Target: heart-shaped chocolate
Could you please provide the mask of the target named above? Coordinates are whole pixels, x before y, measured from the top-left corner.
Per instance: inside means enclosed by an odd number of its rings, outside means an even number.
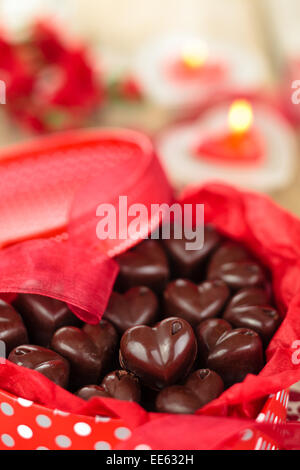
[[[207,278],[210,280],[219,279],[223,280],[228,286],[234,290],[245,288],[261,286],[266,282],[265,274],[263,270],[252,258],[248,251],[243,247],[233,242],[228,241],[223,244],[220,247],[213,255],[209,265]]]
[[[19,294],[14,303],[14,305],[23,318],[27,328],[31,342],[45,347],[49,346],[53,335],[56,330],[64,326],[79,326],[81,322],[69,309],[66,303],[60,301],[55,299],[39,295],[29,294]]]
[[[134,327],[126,331],[121,339],[120,352],[120,363],[123,368],[132,372],[136,375],[147,385],[151,388],[160,389],[166,386],[171,385],[184,378],[190,371],[196,357],[197,351],[197,342],[193,331],[190,325],[184,319],[173,317],[164,320],[153,327],[143,326]]]
[[[141,398],[141,390],[138,378],[133,374],[124,370],[117,370],[106,375],[101,384],[109,395],[111,397],[121,400],[139,402]]]
[[[236,290],[248,287],[260,286],[264,284],[266,280],[265,275],[263,270],[257,263],[250,261],[242,261],[240,262],[223,264],[213,270],[210,266],[208,273],[208,279],[211,280],[216,279],[220,279],[224,281],[231,289]]]
[[[211,401],[219,397],[224,389],[224,385],[220,376],[213,371],[206,369],[200,369],[191,374],[187,380],[184,386],[173,386],[163,389],[158,395],[156,401],[156,407],[157,411],[165,413],[186,414],[191,414]]]
[[[63,327],[56,331],[52,339],[51,344],[52,349],[59,353],[69,361],[70,367],[70,384],[72,389],[78,389],[88,384],[97,383],[107,367],[108,363],[112,356],[117,343],[117,335],[112,325],[105,321],[97,325],[85,325],[83,329],[72,327]]]
[[[94,385],[88,385],[79,390],[76,394],[77,395],[86,400],[97,396],[100,397],[111,397],[119,400],[139,402],[141,398],[141,391],[138,378],[131,373],[123,370],[117,370],[106,375],[100,386]]]
[[[110,396],[105,390],[102,386],[94,385],[87,385],[79,389],[76,393],[76,395],[83,399],[87,401],[92,398],[96,397],[105,398],[110,398]]]
[[[162,247],[158,241],[152,240],[146,240],[135,247],[131,250],[123,254],[116,258],[120,268],[119,276],[117,282],[117,284],[123,292],[135,286],[146,286],[157,292],[163,290],[169,278],[169,269],[167,257]]]
[[[198,344],[198,353],[201,364],[205,365],[210,351],[214,348],[218,340],[223,334],[232,330],[232,326],[228,322],[223,319],[217,318],[211,318],[213,319],[208,319],[200,323],[197,327],[195,331],[196,336]]]
[[[21,317],[14,309],[10,304],[8,304],[2,300],[0,300],[0,341],[3,341],[5,344],[5,348],[6,356],[10,353],[12,349],[19,345],[23,344],[28,343],[28,339],[27,332]]]
[[[20,366],[35,370],[44,375],[58,385],[64,388],[66,388],[68,384],[69,374],[69,364],[64,358],[55,352],[46,348],[34,345],[21,345],[12,350],[8,358],[8,360]]]
[[[242,246],[238,244],[231,241],[226,241],[216,250],[211,259],[209,266],[209,270],[215,271],[221,266],[225,264],[234,263],[245,261],[251,261],[252,258],[248,251]]]
[[[241,328],[228,330],[228,324],[221,324],[222,320],[218,319],[209,319],[199,325],[196,332],[199,346],[201,350],[208,349],[208,354],[206,360],[206,366],[219,374],[227,387],[235,383],[243,381],[247,374],[256,374],[263,368],[263,349],[262,342],[258,334],[251,329]],[[212,330],[219,329],[218,333]]]
[[[198,325],[202,321],[208,318],[217,316],[221,313],[229,297],[230,292],[226,284],[222,280],[206,281],[199,285],[194,284],[189,280],[179,279],[169,284],[164,292],[164,311],[166,316],[174,316],[183,318],[187,321],[194,327]]]
[[[148,288],[144,286],[132,288],[123,295],[116,292],[113,292],[110,298],[107,308],[103,317],[111,322],[117,329],[120,333],[124,333],[127,329],[137,325],[141,325],[145,324],[150,325],[154,323],[157,319],[158,309],[158,301],[156,295]]]
[[[51,348],[60,354],[68,360],[70,365],[70,384],[72,389],[77,389],[87,384],[98,382],[101,373],[102,365],[101,359],[97,348],[91,338],[82,330],[76,327],[68,327],[63,327],[56,331],[51,342]]]
[[[233,296],[226,309],[226,313],[234,309],[242,307],[253,306],[265,306],[269,304],[270,298],[269,292],[261,288],[254,287],[250,288],[245,288],[240,290]]]
[[[240,306],[227,311],[224,315],[223,318],[236,328],[249,328],[257,332],[260,336],[265,346],[267,345],[277,329],[280,323],[280,317],[277,311],[270,307],[257,305],[259,306]]]
[[[183,234],[179,239],[175,239],[173,226],[171,226],[169,239],[163,239],[162,242],[170,259],[173,275],[188,278],[198,278],[201,273],[201,268],[204,262],[217,246],[220,242],[221,238],[214,228],[208,225],[204,226],[204,243],[202,249],[195,249],[191,250],[187,249],[187,243],[192,242]]]
[[[99,357],[100,355],[102,365],[101,370],[101,374],[106,373],[113,364],[113,357],[117,350],[119,340],[117,332],[115,328],[108,320],[102,319],[99,323],[95,325],[85,324],[82,329],[92,340],[98,351]]]
[[[174,385],[169,387],[164,388],[158,395],[155,403],[156,411],[162,413],[185,414],[194,414],[196,410],[200,409],[198,397],[194,394],[193,390],[181,385]]]

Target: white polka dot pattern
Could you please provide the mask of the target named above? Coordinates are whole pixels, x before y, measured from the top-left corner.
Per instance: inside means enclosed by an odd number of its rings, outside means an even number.
[[[95,450],[111,450],[111,447],[109,443],[105,441],[99,441],[98,443],[97,441],[94,447]]]
[[[49,428],[51,426],[52,422],[50,418],[48,416],[44,415],[39,415],[36,417],[36,421],[39,426],[43,428]]]
[[[1,409],[2,413],[6,415],[7,416],[12,416],[14,414],[14,410],[12,406],[9,404],[4,402],[2,403],[1,404]]]
[[[29,426],[25,425],[22,424],[17,427],[17,431],[20,436],[24,439],[31,439],[33,435],[32,429]]]
[[[101,416],[97,416],[96,415],[95,420],[96,423],[101,422],[106,423],[110,422],[111,418],[109,417]]]
[[[90,425],[84,422],[79,422],[74,425],[74,430],[77,435],[82,436],[82,437],[87,436],[91,433],[91,429]]]
[[[118,439],[122,440],[126,440],[127,439],[131,436],[131,432],[128,428],[124,427],[120,427],[115,430],[115,435]]]
[[[29,400],[21,398],[18,398],[17,400],[20,406],[21,405],[23,407],[31,407],[33,404],[33,402]]]
[[[2,434],[1,439],[1,440],[6,447],[14,447],[15,443],[14,439],[8,434]]]
[[[69,448],[71,445],[71,439],[64,435],[58,435],[55,440],[57,445],[61,448]]]

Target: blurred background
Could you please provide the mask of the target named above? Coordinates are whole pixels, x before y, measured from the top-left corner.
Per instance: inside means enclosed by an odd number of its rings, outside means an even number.
[[[273,106],[276,119],[265,137],[265,148],[272,148],[272,139],[283,133],[280,157],[282,166],[271,166],[280,143],[267,152],[270,163],[263,171],[267,182],[273,170],[279,172],[273,187],[261,187],[283,206],[300,216],[300,186],[298,133],[300,121],[300,106],[291,103],[293,80],[300,79],[300,38],[299,31],[300,1],[293,0],[156,0],[0,0],[0,76],[7,84],[6,105],[0,105],[0,147],[35,136],[68,128],[98,126],[126,126],[144,130],[155,138],[190,113],[201,119],[204,103],[197,103],[197,111],[177,100],[183,86],[177,79],[173,103],[171,98],[165,100],[155,91],[162,82],[171,87],[172,77],[164,76],[155,57],[160,39],[183,34],[223,47],[228,45],[241,53],[241,60],[232,52],[217,53],[208,72],[215,74],[218,61],[227,63],[226,68],[238,67],[245,77],[244,93]],[[214,106],[213,99],[217,89],[205,82],[207,88],[205,108]],[[238,82],[232,79],[231,86],[222,92],[239,96]],[[184,67],[195,69],[195,53],[184,62]],[[185,162],[179,155],[177,165],[171,171],[180,174]],[[248,169],[259,177],[261,166]],[[243,60],[248,57],[249,81]],[[203,161],[197,162],[200,182]],[[223,161],[220,163],[217,175],[222,178]],[[285,157],[289,172],[285,177]],[[258,116],[257,122],[270,119]],[[279,112],[285,124],[276,118]],[[225,180],[229,170],[224,168]],[[190,71],[184,69],[183,77]]]

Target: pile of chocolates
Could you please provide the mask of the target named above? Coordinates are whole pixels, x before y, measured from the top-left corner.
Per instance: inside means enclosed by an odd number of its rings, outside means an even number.
[[[0,301],[0,339],[6,343],[8,358],[11,362],[40,372],[56,383],[86,400],[98,396],[138,402],[148,410],[172,413],[192,413],[220,395],[224,389],[244,379],[247,374],[258,374],[264,365],[264,351],[280,323],[280,316],[272,306],[270,283],[266,271],[244,247],[223,238],[212,226],[205,226],[204,247],[199,250],[186,250],[186,239],[146,240],[117,258],[120,268],[120,272],[103,319],[96,325],[83,324],[64,303],[50,298],[28,294],[19,294],[12,306]]]

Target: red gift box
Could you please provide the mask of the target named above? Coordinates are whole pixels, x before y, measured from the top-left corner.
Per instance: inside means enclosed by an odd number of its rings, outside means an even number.
[[[106,398],[95,398],[86,402],[62,389],[37,372],[19,367],[6,361],[0,365],[0,448],[31,449],[224,449],[232,448],[249,449],[300,448],[299,424],[284,424],[288,397],[287,388],[300,379],[300,368],[292,359],[300,332],[299,314],[300,310],[300,222],[264,196],[239,190],[222,184],[212,183],[199,188],[189,188],[180,199],[180,203],[205,204],[205,221],[213,223],[221,233],[246,245],[270,271],[277,304],[284,321],[267,349],[267,364],[258,376],[248,375],[243,383],[235,385],[194,415],[182,416],[146,412],[137,404]],[[50,137],[3,152],[0,161],[0,220],[5,220],[0,229],[1,254],[0,259],[0,291],[4,294],[19,292],[39,293],[68,302],[73,311],[86,321],[96,323],[105,309],[117,272],[117,266],[111,256],[126,250],[138,241],[129,239],[100,241],[96,239],[96,208],[102,202],[116,204],[120,195],[127,195],[129,205],[138,202],[146,205],[168,203],[173,200],[172,191],[160,166],[151,143],[146,136],[127,130],[104,130],[70,133]],[[154,222],[149,219],[143,228],[145,236]]]

